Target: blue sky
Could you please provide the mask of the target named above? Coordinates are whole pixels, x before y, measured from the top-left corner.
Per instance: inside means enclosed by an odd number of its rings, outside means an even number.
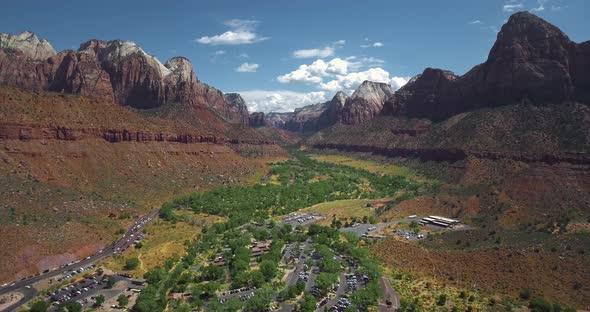
[[[349,93],[364,79],[387,81],[395,88],[427,67],[445,68],[461,74],[485,60],[499,29],[513,11],[530,10],[559,27],[577,42],[590,40],[589,0],[457,0],[439,1],[313,0],[284,1],[280,0],[150,1],[41,1],[20,0],[3,2],[0,14],[0,32],[16,33],[29,30],[50,41],[58,51],[65,49],[77,49],[80,43],[92,38],[108,40],[117,39],[132,40],[164,62],[171,57],[180,55],[190,58],[198,78],[226,92],[235,91],[243,94],[252,111],[288,111],[294,108],[331,98],[336,91],[342,89]]]

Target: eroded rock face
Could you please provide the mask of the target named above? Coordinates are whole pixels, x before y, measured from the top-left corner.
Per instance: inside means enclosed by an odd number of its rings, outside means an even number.
[[[512,15],[506,24],[502,27],[485,63],[476,66],[463,76],[458,77],[450,72],[437,69],[426,69],[423,74],[416,77],[398,91],[395,98],[386,105],[383,113],[387,115],[406,115],[410,117],[423,117],[439,120],[467,111],[483,107],[490,107],[520,103],[531,103],[536,105],[561,103],[576,100],[588,103],[590,99],[590,46],[588,42],[577,44],[571,41],[561,30],[542,19],[528,12],[520,12]]]
[[[264,119],[265,123],[266,126],[284,129],[286,124],[293,118],[294,114],[293,112],[289,112],[281,113],[272,112],[266,114]]]
[[[250,114],[249,119],[249,125],[252,127],[264,127],[265,125],[265,114],[262,112],[254,112]]]
[[[346,102],[342,110],[341,119],[344,124],[358,124],[369,120],[380,113],[385,102],[393,98],[394,93],[390,85],[385,83],[380,83],[368,81],[364,81],[355,91],[350,98],[346,100]]]
[[[112,97],[117,103],[141,109],[160,107],[169,101],[211,108],[227,121],[233,123],[248,123],[248,115],[245,103],[231,103],[225,99],[222,92],[199,81],[189,60],[183,57],[175,57],[163,64],[156,58],[148,54],[134,42],[118,40],[108,41],[90,40],[82,44],[77,51],[67,50],[57,54],[46,40],[39,40],[36,35],[27,32],[19,35],[0,34],[0,84],[15,86],[27,89],[40,89],[61,92],[80,94],[96,97]]]
[[[32,60],[39,61],[44,61],[57,53],[51,44],[47,40],[43,39],[40,40],[33,32],[26,31],[16,35],[0,33],[0,49],[7,50],[14,50],[21,51],[26,56]]]
[[[248,109],[244,100],[239,93],[227,93],[223,95],[225,100],[228,104],[228,118],[232,119],[233,121],[248,125],[249,123],[249,116]]]
[[[441,97],[440,90],[444,90],[458,77],[451,72],[439,69],[427,68],[423,73],[411,79],[405,86],[401,88],[395,93],[395,97],[390,98],[383,106],[382,114],[387,115],[434,116],[445,114],[447,108],[439,105],[438,99]]]

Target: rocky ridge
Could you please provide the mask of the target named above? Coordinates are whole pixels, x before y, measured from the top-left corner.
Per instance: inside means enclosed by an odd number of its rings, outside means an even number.
[[[169,102],[175,102],[211,108],[228,121],[234,123],[247,123],[248,115],[246,106],[238,107],[226,101],[221,91],[199,81],[189,60],[183,57],[175,57],[163,64],[156,58],[148,54],[134,42],[118,40],[106,41],[93,39],[81,44],[77,51],[67,50],[57,53],[46,40],[39,40],[34,33],[26,32],[19,35],[0,34],[0,84],[19,87],[31,90],[45,90],[78,94],[96,97],[114,98],[117,103],[140,109],[146,109],[160,107]]]

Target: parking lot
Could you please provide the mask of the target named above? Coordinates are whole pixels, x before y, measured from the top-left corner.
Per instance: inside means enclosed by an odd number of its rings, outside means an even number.
[[[106,276],[91,275],[87,278],[59,289],[49,294],[50,301],[56,304],[64,303],[73,300],[78,300],[82,303],[87,303],[82,299],[87,298],[108,287],[107,278]],[[112,276],[115,283],[127,278],[119,276]]]
[[[427,233],[415,233],[414,231],[406,230],[396,230],[398,231],[394,231],[394,234],[404,239],[412,241],[419,240],[423,239],[427,237]]]
[[[353,225],[353,226],[345,228],[341,228],[342,233],[343,232],[351,232],[355,234],[360,237],[364,235],[367,235],[382,229],[383,228],[390,224],[388,223],[368,224],[358,223],[357,223]]]
[[[318,213],[307,213],[299,214],[301,213],[296,213],[287,216],[281,219],[281,222],[285,224],[289,224],[293,226],[301,225],[305,226],[313,223],[324,218],[326,218],[325,217]]]
[[[248,300],[254,296],[257,291],[256,287],[242,287],[244,288],[235,289],[223,292],[219,295],[220,299],[219,298],[219,302],[223,304],[224,303],[229,299],[233,297],[239,297],[241,301],[245,301]]]

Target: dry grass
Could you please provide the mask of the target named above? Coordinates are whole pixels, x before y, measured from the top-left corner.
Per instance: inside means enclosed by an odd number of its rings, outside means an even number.
[[[396,175],[406,177],[406,178],[420,182],[427,182],[431,180],[421,176],[414,172],[409,168],[392,164],[385,164],[370,160],[362,160],[348,156],[340,155],[316,154],[311,154],[310,157],[315,160],[323,162],[327,162],[336,164],[343,165],[365,170],[374,173],[386,175]]]
[[[202,214],[196,214],[184,211],[183,215],[189,219],[194,220],[187,222],[178,222],[174,223],[158,219],[155,220],[145,228],[146,235],[142,242],[143,246],[138,249],[131,247],[119,255],[105,259],[101,264],[106,268],[116,272],[125,272],[137,277],[142,277],[144,273],[150,269],[164,264],[165,261],[171,257],[183,255],[185,250],[184,241],[193,241],[198,238],[201,232],[202,225],[209,224],[223,220],[220,217]],[[125,264],[126,260],[131,258],[136,258],[140,259],[140,266],[134,270],[125,270]]]
[[[298,211],[299,213],[314,212],[320,213],[325,216],[327,216],[327,220],[323,220],[318,224],[324,224],[322,225],[330,224],[332,217],[349,219],[355,217],[359,219],[365,216],[370,216],[374,215],[374,211],[371,207],[366,207],[368,203],[374,202],[376,200],[364,199],[353,199],[351,200],[341,200],[321,203]]]
[[[590,303],[590,295],[584,282],[590,279],[590,259],[586,256],[526,249],[520,250],[501,248],[495,249],[491,248],[465,251],[432,250],[391,237],[378,242],[371,250],[383,261],[387,267],[414,275],[417,280],[426,281],[440,285],[445,289],[473,289],[487,295],[491,294],[516,298],[523,289],[532,288],[535,293],[560,302],[579,307],[586,306]],[[416,296],[424,296],[428,294],[419,283],[413,282],[409,286]],[[574,288],[575,283],[581,283],[581,287]],[[433,298],[422,298],[429,302]]]

